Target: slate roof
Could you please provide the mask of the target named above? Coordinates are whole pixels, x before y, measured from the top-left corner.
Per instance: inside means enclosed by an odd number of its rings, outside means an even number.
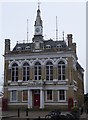
[[[63,49],[64,48],[67,47],[66,42],[64,41],[53,41],[51,38],[50,40],[44,41],[44,46],[49,45],[51,45],[51,48],[53,48],[57,46],[57,45],[61,45]]]
[[[51,39],[47,40],[43,40],[43,42],[44,48],[45,48],[50,45],[52,49],[53,48],[60,47],[62,48],[66,48],[67,46],[65,41],[54,41]],[[21,51],[25,50],[29,50],[27,49],[32,50],[33,50],[33,44],[35,43],[17,43],[15,47],[14,47],[12,51],[23,50]]]

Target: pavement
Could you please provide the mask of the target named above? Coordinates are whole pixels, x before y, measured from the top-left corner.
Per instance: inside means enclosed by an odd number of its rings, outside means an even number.
[[[28,112],[28,116],[27,113],[24,111],[19,111],[19,118],[32,118],[30,119],[35,118],[40,118],[38,117],[43,118],[45,117],[45,115],[49,114],[50,111],[40,110],[34,111],[32,110]],[[5,118],[12,118],[10,117],[14,118],[12,117],[17,118],[18,118],[18,111],[3,111],[2,113],[2,117]],[[80,116],[80,120],[88,120],[88,114],[86,114],[85,112],[81,115]]]
[[[88,114],[87,114],[84,112],[81,116],[80,114],[80,119],[83,119],[88,120]]]
[[[27,113],[24,111],[20,111],[19,114],[19,118],[38,118],[39,117],[44,118],[45,116],[46,115],[50,112],[48,111],[41,110],[37,111],[29,111],[27,116]],[[18,111],[4,111],[3,110],[2,115],[3,118],[8,117],[16,117],[17,119],[18,115]]]

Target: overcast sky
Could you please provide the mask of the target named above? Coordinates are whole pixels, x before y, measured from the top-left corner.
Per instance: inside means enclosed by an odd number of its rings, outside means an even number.
[[[85,1],[81,0],[81,1],[79,0],[75,2],[68,2],[70,1],[65,2],[62,0],[62,2],[61,2],[58,0],[58,2],[54,2],[53,0],[48,0],[48,2],[47,2],[44,0],[40,0],[41,4],[40,3],[41,17],[43,21],[43,34],[45,39],[47,39],[51,38],[55,40],[56,19],[56,15],[57,16],[58,20],[58,35],[61,40],[62,38],[62,33],[64,30],[65,34],[65,39],[68,33],[72,33],[73,35],[73,42],[76,42],[77,46],[77,51],[78,61],[84,69],[85,71],[86,69],[86,5]],[[27,29],[27,19],[29,19],[29,26],[28,24],[29,30],[29,39],[31,43],[34,33],[34,23],[36,18],[37,10],[37,0],[32,0],[35,2],[22,2],[22,0],[18,0],[21,2],[4,2],[4,1],[0,3],[0,27],[0,36],[1,40],[0,45],[1,46],[0,53],[0,59],[1,63],[0,70],[0,79],[2,82],[3,74],[3,59],[2,55],[4,54],[4,39],[11,39],[11,48],[12,50],[17,41],[22,41],[27,39],[27,33],[26,35]],[[85,93],[86,91],[86,86],[85,88]],[[25,0],[28,1],[30,0]]]

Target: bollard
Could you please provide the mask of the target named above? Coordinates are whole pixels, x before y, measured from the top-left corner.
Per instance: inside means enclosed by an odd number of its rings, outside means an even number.
[[[26,119],[29,120],[29,118]]]
[[[26,110],[26,116],[28,116],[28,107]]]
[[[87,109],[87,115],[88,113],[88,107]]]
[[[38,120],[40,120],[40,116],[39,115]]]
[[[18,107],[18,117],[20,117],[20,109]]]

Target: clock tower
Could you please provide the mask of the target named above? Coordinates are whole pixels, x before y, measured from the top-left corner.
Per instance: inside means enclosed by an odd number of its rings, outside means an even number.
[[[42,22],[40,14],[40,8],[39,10],[40,6],[38,4],[38,7],[36,19],[34,27],[35,27],[35,35],[42,35],[43,33],[43,29]]]
[[[40,7],[38,3],[38,7],[37,14],[34,26],[34,35],[33,39],[32,39],[34,44],[34,48],[36,51],[44,49],[43,48],[43,27],[41,18],[40,13]]]

